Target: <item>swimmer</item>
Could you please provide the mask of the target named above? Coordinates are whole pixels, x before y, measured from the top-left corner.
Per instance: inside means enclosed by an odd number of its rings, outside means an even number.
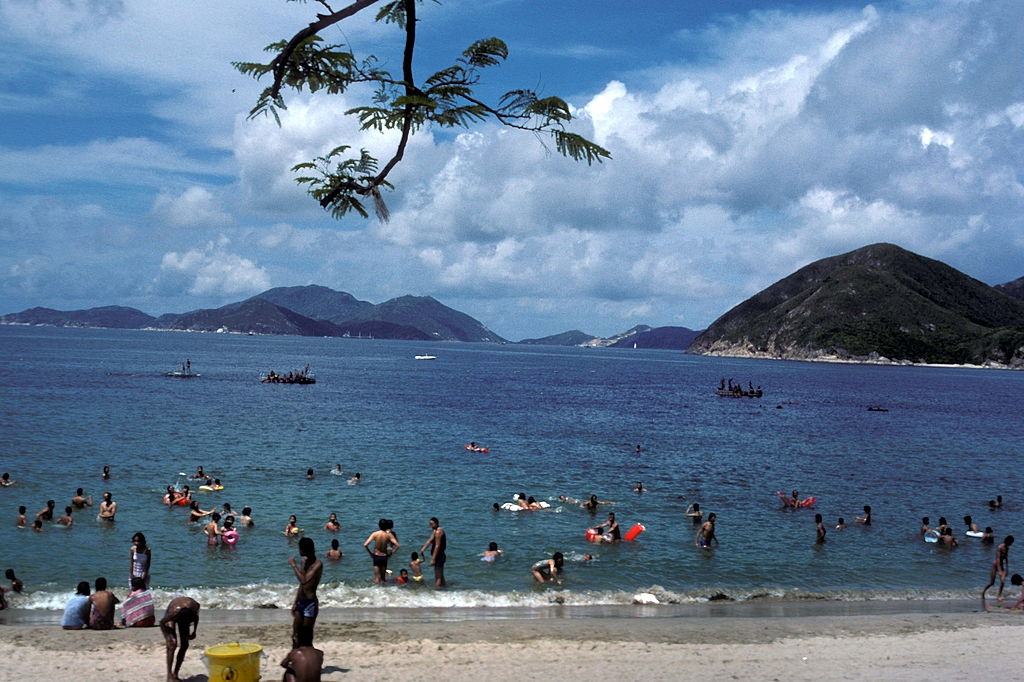
[[[165,614],[159,622],[159,627],[165,639],[166,645],[167,680],[171,682],[177,682],[180,670],[191,640],[196,638],[200,606],[198,602],[189,597],[176,597],[168,604]],[[180,642],[176,662],[174,654]],[[188,632],[191,624],[191,633]]]
[[[214,478],[213,483],[211,486],[215,491],[222,491],[224,488],[219,478]]]
[[[930,518],[926,516],[921,518],[921,526],[919,530],[919,535],[923,537],[927,533],[931,530],[930,525]]]
[[[399,575],[396,579],[396,585],[406,585],[409,581],[409,575],[407,569],[403,568],[399,570]]]
[[[358,472],[356,472],[353,477],[352,477],[347,481],[349,485],[358,485],[361,481],[361,474]]]
[[[1003,504],[1002,496],[998,494],[994,500],[989,500],[988,505],[991,510],[997,510],[1002,508]]]
[[[940,534],[944,534],[948,526],[947,521],[945,517],[940,517],[936,529]]]
[[[36,518],[46,521],[53,521],[55,502],[53,499],[47,501],[46,506],[36,514]]]
[[[529,500],[531,500],[534,498],[526,496],[525,492],[516,493],[513,498],[520,509],[530,510],[530,504]]]
[[[87,506],[93,506],[93,499],[91,495],[87,497],[85,496],[83,488],[77,488],[76,493],[71,500],[71,505],[80,510]]]
[[[496,512],[500,511],[501,507],[500,507],[499,503],[496,502],[492,504],[492,511]]]
[[[952,548],[958,547],[958,543],[953,534],[953,529],[947,526],[944,532],[940,535],[939,542],[943,547]]]
[[[8,472],[4,472],[0,478],[0,487],[9,487],[14,485],[15,481],[10,478],[10,474]]]
[[[700,524],[703,519],[703,512],[701,511],[699,503],[694,502],[689,506],[685,512],[685,516],[689,517],[694,525]]]
[[[202,518],[213,514],[216,510],[202,510],[199,505],[199,501],[192,501],[190,505],[190,510],[189,517],[187,521],[190,524],[198,521]]]
[[[289,557],[288,563],[292,568],[298,581],[298,585],[294,602],[292,607],[293,623],[292,639],[293,648],[303,644],[312,644],[314,628],[319,609],[317,590],[323,571],[322,562],[316,557],[314,543],[311,538],[304,537],[299,540],[299,553],[303,561],[301,567],[293,557]]]
[[[990,570],[990,575],[988,583],[983,589],[981,595],[982,606],[983,610],[988,611],[985,598],[988,589],[992,587],[998,577],[1000,583],[997,595],[997,602],[1003,602],[1003,592],[1008,569],[1008,552],[1014,541],[1013,535],[1007,535],[1004,540],[996,549],[996,555]]]
[[[820,545],[826,543],[826,531],[822,515],[819,513],[815,515],[816,533],[816,539],[815,544]]]
[[[496,542],[490,542],[487,550],[484,551],[481,556],[483,561],[494,562],[503,555],[503,551],[501,550]]]
[[[568,504],[576,506],[582,506],[583,502],[575,498],[563,495],[560,495],[558,498],[560,503]]]
[[[178,498],[178,491],[176,491],[172,485],[168,485],[165,490],[165,494],[163,495],[162,502],[166,506],[170,507],[174,505]]]
[[[326,558],[330,560],[335,561],[341,560],[343,555],[340,549],[339,541],[336,538],[331,540],[331,547],[326,553]]]
[[[633,488],[633,492],[640,494],[641,493],[648,492],[641,481],[638,481]]]
[[[641,454],[642,450],[641,445],[637,444],[635,448],[635,453],[638,457]]]
[[[242,510],[241,516],[239,518],[239,525],[246,527],[254,527],[254,522],[252,518],[252,510],[250,506],[245,506]]]
[[[336,532],[340,531],[341,527],[340,522],[338,521],[336,513],[332,512],[324,526],[324,530],[331,532]]]
[[[190,478],[193,480],[204,480],[208,477],[204,470],[203,466],[198,466],[196,472]]]
[[[20,594],[23,592],[24,586],[23,582],[17,578],[13,569],[9,568],[5,572],[5,576],[10,582],[10,590],[16,593]]]
[[[320,682],[323,665],[324,652],[313,647],[311,643],[301,645],[292,649],[280,663],[281,667],[285,669],[283,682]]]
[[[526,505],[525,508],[532,511],[539,510],[543,508],[541,504],[532,496],[529,496],[526,501]]]
[[[563,571],[564,563],[564,558],[562,552],[557,552],[553,554],[551,559],[542,560],[535,563],[531,568],[531,572],[535,581],[539,583],[550,582],[561,584],[561,575]]]
[[[297,525],[297,517],[294,515],[290,515],[288,522],[283,531],[283,534],[288,537],[293,537],[298,535],[301,533],[301,529]]]
[[[220,536],[222,532],[219,526],[220,517],[219,513],[214,512],[211,516],[211,520],[204,528],[204,533],[207,537],[207,542],[208,546],[215,546],[219,544]]]
[[[340,463],[336,463],[335,468],[329,472],[333,475],[337,475],[339,476],[343,474],[342,468]]]
[[[975,532],[979,532],[979,527],[974,523],[972,518],[969,514],[963,517],[963,520],[966,526],[966,531]]]
[[[1024,578],[1019,574],[1013,574],[1010,579],[1011,585],[1018,587],[1021,587],[1024,582]],[[1024,609],[1024,590],[1023,588],[1017,602],[1009,608],[1019,610]]]
[[[42,519],[36,518],[33,523],[32,527],[33,531],[41,533],[43,530],[43,524]]]
[[[710,513],[706,521],[702,524],[695,537],[695,545],[703,549],[710,549],[713,541],[716,547],[719,543],[715,530],[715,526],[717,517],[716,513]]]
[[[843,517],[839,517],[837,520],[837,525],[835,526],[835,530],[845,530],[847,526]]]
[[[308,468],[306,472],[306,480],[314,480],[315,476],[314,474],[314,470],[312,468]]]
[[[65,514],[57,519],[57,523],[60,525],[66,526],[67,528],[71,528],[73,524],[72,511],[72,507],[68,505],[65,509]]]
[[[621,541],[621,532],[614,512],[609,512],[607,520],[593,529],[600,534],[600,541],[604,543],[615,543]]]
[[[102,480],[106,481],[110,479],[110,465],[105,465],[102,470]]]
[[[420,582],[423,580],[422,571],[422,558],[418,552],[412,552],[409,566],[412,571],[412,580],[415,582]]]
[[[864,515],[856,517],[855,521],[859,524],[865,526],[870,526],[871,524],[872,510],[870,505],[865,505],[863,508]]]
[[[117,510],[117,503],[112,500],[112,494],[104,491],[102,501],[99,506],[98,519],[109,522],[114,522]]]
[[[589,498],[583,505],[586,510],[592,514],[596,513],[599,502],[596,496],[592,494]]]
[[[594,560],[594,556],[592,554],[588,553],[584,553],[583,556],[583,561],[586,562],[590,562]]]
[[[24,506],[19,506],[18,510],[18,514],[16,518],[16,527],[20,528],[24,528],[26,525],[26,516],[27,508]]]
[[[994,544],[994,533],[993,528],[989,526],[984,529],[983,535],[981,539],[981,543],[988,545]]]
[[[232,517],[235,513],[232,508],[230,503],[226,502],[222,506],[221,514],[225,517]]]

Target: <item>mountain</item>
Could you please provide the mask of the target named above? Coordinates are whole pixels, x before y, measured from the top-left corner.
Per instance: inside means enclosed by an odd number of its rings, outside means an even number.
[[[244,301],[230,304],[214,309],[202,309],[180,314],[165,314],[156,319],[154,326],[164,329],[201,331],[215,331],[223,328],[231,332],[289,335],[318,336],[340,336],[344,333],[337,325],[320,320],[315,320],[260,298],[252,298]]]
[[[540,338],[524,339],[518,342],[519,344],[536,345],[573,346],[580,346],[597,338],[578,330],[573,330]]]
[[[369,321],[341,323],[337,326],[342,334],[352,337],[359,337],[379,339],[402,340],[432,340],[432,337],[417,328],[401,325],[379,320],[367,320]]]
[[[313,319],[328,320],[334,319],[343,320],[355,319],[370,313],[375,306],[371,303],[359,300],[350,294],[317,285],[282,287],[270,289],[254,296]]]
[[[928,259],[891,244],[874,244],[851,252],[811,263],[743,302],[719,318],[693,342],[689,350],[696,353],[803,359],[830,358],[865,360],[883,357],[891,360],[934,363],[979,364],[990,361],[1024,367],[1024,304],[938,261]]]
[[[470,316],[443,305],[432,297],[419,297],[407,295],[389,300],[375,306],[370,310],[354,318],[333,317],[329,320],[338,325],[376,320],[418,329],[427,334],[431,339],[488,342],[505,342],[505,340]]]
[[[631,348],[637,334],[650,331],[652,328],[647,325],[638,325],[630,329],[617,335],[606,338],[596,338],[582,344],[587,347],[609,347],[621,342],[628,340],[628,344]]]
[[[996,289],[1013,298],[1020,300],[1024,300],[1024,276],[1013,281],[995,286]]]
[[[611,348],[627,348],[684,350],[688,348],[694,340],[701,332],[684,327],[664,326],[649,329],[619,340],[611,344]]]
[[[0,324],[17,324],[130,329],[137,329],[150,326],[156,318],[134,308],[119,306],[106,306],[83,310],[63,311],[40,307],[31,308],[21,312],[0,316]]]

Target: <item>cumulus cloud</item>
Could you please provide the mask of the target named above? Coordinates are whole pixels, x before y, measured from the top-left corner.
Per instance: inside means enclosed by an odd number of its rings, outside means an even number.
[[[163,291],[184,289],[191,294],[203,297],[228,297],[256,293],[270,287],[270,279],[266,271],[251,260],[227,251],[230,241],[222,236],[219,240],[207,242],[204,246],[183,252],[169,252],[164,254],[160,264],[160,276],[156,284]]]
[[[190,186],[177,195],[166,192],[160,192],[154,202],[152,214],[174,227],[211,227],[222,226],[231,222],[233,217],[223,209],[222,202],[209,189],[199,186]]]

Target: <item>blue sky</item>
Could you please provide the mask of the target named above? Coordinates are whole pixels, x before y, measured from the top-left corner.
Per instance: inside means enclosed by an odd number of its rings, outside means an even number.
[[[416,74],[444,65],[474,39],[497,34],[509,43],[511,59],[487,78],[486,95],[521,86],[566,97],[578,112],[577,129],[610,149],[613,161],[590,168],[551,154],[532,136],[485,125],[459,135],[427,130],[418,136],[393,177],[392,221],[329,218],[294,184],[289,167],[342,143],[386,153],[393,138],[362,132],[342,112],[360,98],[292,96],[281,124],[244,118],[260,87],[232,70],[230,60],[259,60],[262,46],[302,27],[318,6],[281,0],[180,0],[170,4],[133,0],[0,0],[0,248],[0,313],[41,305],[63,309],[122,303],[156,314],[224,304],[272,286],[319,283],[376,303],[403,294],[433,295],[513,339],[576,328],[604,336],[640,323],[702,327],[743,299],[812,260],[885,240],[949,263],[984,282],[998,283],[1024,276],[1024,3],[994,0],[850,2],[537,2],[533,0],[451,0],[423,5]],[[372,9],[325,35],[397,66],[401,34],[372,22]]]

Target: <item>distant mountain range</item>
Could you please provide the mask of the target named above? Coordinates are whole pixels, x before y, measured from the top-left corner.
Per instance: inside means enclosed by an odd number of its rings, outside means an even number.
[[[578,330],[573,330],[545,337],[532,339],[523,339],[518,343],[535,345],[571,346],[653,349],[685,350],[701,332],[682,327],[669,326],[653,328],[646,325],[639,325],[617,335],[606,338],[595,337]]]
[[[1005,294],[1015,299],[1024,300],[1024,277],[1022,277],[1004,284],[996,285],[995,288]]]
[[[885,360],[930,363],[973,364],[996,363],[1018,367],[1024,365],[1024,302],[1013,298],[938,261],[928,259],[891,244],[876,244],[809,264],[733,308],[707,328],[693,343],[689,352],[720,355],[804,359]]]

